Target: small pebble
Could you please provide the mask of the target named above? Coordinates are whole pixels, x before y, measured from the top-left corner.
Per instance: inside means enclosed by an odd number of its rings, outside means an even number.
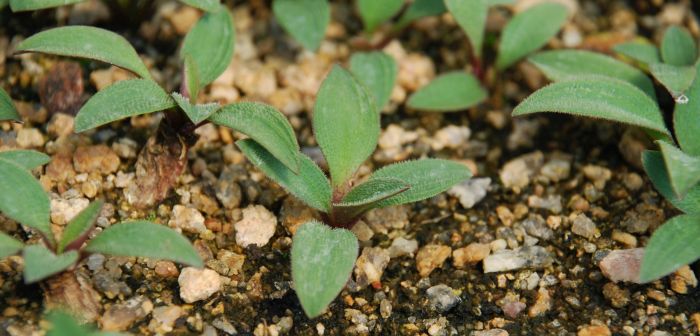
[[[422,278],[428,277],[433,270],[441,267],[445,260],[451,255],[452,249],[447,246],[435,244],[423,246],[416,255],[416,265],[420,275]]]
[[[277,222],[277,219],[274,214],[261,205],[251,205],[242,210],[242,219],[234,224],[236,235],[236,243],[242,247],[246,247],[250,245],[264,246],[269,242],[270,238],[274,235]]]
[[[448,311],[458,304],[461,300],[454,289],[444,284],[429,287],[426,291],[431,308],[443,313]]]
[[[178,283],[180,287],[180,297],[187,303],[191,303],[209,298],[212,294],[219,292],[221,289],[221,280],[219,274],[212,270],[208,269],[199,269],[191,267],[187,267],[183,269],[178,278]]]

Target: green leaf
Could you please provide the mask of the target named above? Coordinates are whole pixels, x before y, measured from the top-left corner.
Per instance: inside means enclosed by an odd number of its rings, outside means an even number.
[[[13,255],[20,251],[24,247],[23,243],[8,235],[0,231],[0,259]]]
[[[390,56],[382,52],[370,52],[366,53],[354,53],[350,59],[350,70],[358,81],[366,87],[373,96],[378,110],[380,110],[389,102],[391,95],[398,73],[398,67],[395,60]]]
[[[0,211],[6,216],[22,224],[36,229],[42,233],[49,242],[53,242],[54,238],[50,228],[49,215],[49,199],[39,182],[25,168],[7,160],[0,159]]]
[[[207,119],[221,108],[218,103],[198,104],[192,104],[189,99],[174,91],[171,95],[174,100],[180,108],[188,117],[195,125]]]
[[[686,29],[676,26],[671,26],[665,31],[661,45],[661,55],[663,62],[671,65],[682,66],[689,66],[694,64],[697,59],[697,48],[694,39]]]
[[[488,5],[491,6],[496,6],[511,5],[515,4],[516,0],[487,0]]]
[[[146,79],[151,79],[150,73],[134,49],[125,38],[119,35],[104,29],[86,26],[67,26],[47,30],[36,34],[23,41],[16,48],[16,52],[35,52],[65,56],[91,59],[112,64],[133,72]]]
[[[396,26],[399,29],[404,27],[414,21],[423,17],[439,15],[447,11],[444,0],[414,0],[406,10],[399,20]]]
[[[361,84],[354,79],[352,75],[336,64],[323,82],[317,94],[312,121],[316,139],[325,157],[329,167],[332,185],[336,187],[342,185],[352,177],[357,169],[375,149],[380,131],[380,121],[379,114],[370,95]]]
[[[292,265],[292,276],[295,290],[305,313],[310,318],[320,315],[341,291],[350,277],[353,268],[358,255],[358,240],[351,231],[343,229],[332,229],[317,221],[310,221],[300,226],[293,238],[291,253]]]
[[[182,2],[190,6],[209,12],[216,12],[221,9],[220,0],[179,0]]]
[[[584,78],[559,82],[548,85],[537,91],[519,104],[513,111],[513,116],[518,116],[542,112],[556,112],[588,117],[604,119],[638,126],[670,135],[669,131],[666,129],[662,115],[655,101],[638,88],[627,82],[607,77],[592,76]]]
[[[199,71],[195,62],[193,58],[189,55],[184,55],[184,76],[183,80],[185,85],[186,95],[189,96],[189,102],[192,104],[196,104],[199,93],[201,88],[200,85]]]
[[[330,7],[327,0],[273,0],[272,7],[276,19],[287,32],[307,49],[313,51],[319,48],[321,42],[325,36],[325,32],[330,21]]]
[[[377,27],[397,14],[404,4],[404,0],[384,0],[380,1],[374,0],[357,0],[357,9],[362,19],[367,32],[373,32]]]
[[[377,207],[383,207],[419,201],[436,195],[448,189],[454,185],[470,178],[471,174],[470,170],[464,165],[453,161],[436,159],[421,159],[423,160],[409,161],[388,165],[371,175],[370,180],[381,178],[392,178],[399,179],[407,183],[411,186],[409,190],[398,194],[385,200],[378,202]]]
[[[20,118],[16,109],[10,97],[4,89],[0,88],[0,121],[7,120],[15,120],[19,122]]]
[[[104,202],[102,201],[94,201],[74,217],[67,225],[58,244],[57,251],[59,253],[65,252],[66,248],[78,250],[86,239],[93,227],[102,209]]]
[[[30,11],[49,8],[62,6],[80,2],[85,0],[9,0],[10,7],[13,12]]]
[[[661,153],[657,151],[645,151],[642,156],[642,161],[644,169],[658,192],[677,208],[686,213],[693,214],[700,214],[700,185],[697,185],[689,190],[681,199],[673,191],[663,157]]]
[[[129,117],[165,110],[176,106],[175,101],[154,81],[146,79],[131,79],[117,82],[98,92],[80,109],[75,119],[75,131],[79,133],[111,122]]]
[[[685,193],[700,182],[700,157],[694,157],[688,155],[673,145],[665,141],[658,141],[659,146],[663,155],[671,185],[676,194],[681,198],[685,195]]]
[[[700,216],[696,215],[682,215],[672,218],[656,230],[647,244],[642,262],[640,273],[640,282],[649,282],[662,277],[674,271],[684,265],[689,264],[700,258]]]
[[[700,61],[696,66],[696,79],[686,92],[687,103],[676,103],[673,117],[674,131],[680,146],[686,153],[695,156],[700,156],[700,65]]]
[[[497,68],[501,70],[506,68],[514,63],[523,57],[545,45],[551,38],[555,36],[567,18],[567,10],[563,5],[555,3],[543,3],[532,7],[514,16],[506,26],[503,31],[496,63]]]
[[[168,260],[197,267],[203,267],[203,262],[195,249],[187,238],[170,228],[147,221],[130,221],[116,224],[111,226],[89,241],[85,249],[87,252],[107,254],[117,256],[128,256],[143,257]]]
[[[234,49],[235,33],[233,22],[228,10],[223,5],[221,9],[215,12],[206,13],[195,25],[188,33],[185,38],[180,53],[182,59],[189,55],[193,60],[196,65],[198,75],[200,82],[200,86],[204,86],[214,81],[219,75],[225,71],[231,61]]]
[[[294,131],[288,121],[283,114],[270,105],[252,102],[242,102],[224,106],[216,113],[208,119],[215,124],[225,126],[237,131],[241,132],[249,136],[295,173],[299,173],[299,148]]]
[[[618,53],[641,63],[646,64],[657,63],[661,61],[661,60],[658,48],[652,44],[648,43],[636,42],[627,42],[625,43],[621,43],[614,46],[613,50]]]
[[[124,336],[129,334],[114,332],[99,331],[89,325],[80,325],[73,316],[67,313],[59,310],[49,311],[47,315],[47,320],[51,323],[51,328],[47,331],[46,336]]]
[[[430,111],[445,112],[464,110],[476,105],[487,98],[487,93],[478,80],[473,75],[460,71],[454,71],[439,76],[427,85],[421,88],[409,97],[407,104],[411,108]]]
[[[663,63],[651,63],[649,67],[651,74],[665,87],[674,98],[677,98],[683,94],[692,84],[695,78],[696,74],[695,68],[691,66],[676,66]]]
[[[9,0],[0,0],[0,9],[1,9],[7,6],[9,2]]]
[[[10,150],[0,152],[0,158],[14,163],[28,170],[32,170],[45,164],[50,161],[50,157],[43,153],[37,151],[31,150]]]
[[[528,58],[528,61],[535,65],[539,69],[552,81],[560,81],[568,79],[573,79],[585,75],[600,75],[615,78],[626,81],[636,86],[645,92],[649,97],[654,98],[656,97],[653,83],[645,73],[632,66],[608,56],[588,51],[580,50],[556,50],[550,51],[540,52]]]
[[[78,251],[70,251],[62,254],[56,255],[42,245],[31,245],[23,248],[24,270],[24,281],[28,284],[44,279],[50,276],[61,272],[72,266],[78,261],[79,255]]]
[[[483,41],[488,11],[490,5],[489,0],[445,0],[445,4],[447,8],[464,31],[470,40],[473,52],[477,58],[481,58]]]
[[[262,171],[271,179],[279,184],[295,196],[310,206],[316,209],[324,212],[328,212],[330,208],[331,195],[331,190],[328,179],[316,164],[310,159],[306,155],[298,154],[299,162],[299,172],[297,175],[257,142],[251,139],[245,139],[235,142],[252,164]]]
[[[336,220],[345,221],[350,221],[365,212],[373,208],[378,207],[378,202],[406,191],[412,186],[401,180],[393,178],[376,178],[367,181],[355,187],[343,197],[340,203],[333,204],[333,209]]]

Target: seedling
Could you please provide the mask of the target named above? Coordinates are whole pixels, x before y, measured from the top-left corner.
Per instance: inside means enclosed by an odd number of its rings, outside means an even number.
[[[638,42],[624,43],[613,48],[618,52],[639,64],[664,86],[676,102],[673,113],[673,134],[667,127],[656,97],[653,84],[644,72],[611,57],[586,51],[566,50],[545,52],[532,56],[529,60],[554,82],[534,93],[514,109],[513,116],[544,112],[556,112],[615,121],[643,128],[658,144],[660,150],[643,152],[642,161],[645,171],[656,188],[667,200],[686,214],[672,218],[654,232],[646,247],[641,269],[640,280],[644,282],[655,280],[672,272],[681,266],[692,262],[700,258],[700,62],[698,62],[697,45],[688,32],[679,27],[670,27],[664,34],[660,50],[655,46]]]
[[[334,66],[323,82],[317,95],[312,122],[316,139],[329,167],[330,181],[319,167],[307,156],[293,152],[288,153],[298,155],[300,167],[298,175],[293,172],[254,139],[241,140],[236,143],[249,160],[272,179],[308,205],[322,212],[325,225],[315,221],[303,224],[295,233],[292,246],[292,275],[296,291],[304,310],[309,317],[318,316],[339,293],[349,277],[357,255],[358,243],[353,233],[348,230],[368,211],[372,209],[419,201],[433,196],[470,177],[470,171],[462,164],[446,160],[428,159],[393,164],[380,169],[360,183],[355,176],[358,168],[375,149],[380,131],[379,115],[377,106],[368,92],[353,76],[339,66]]]
[[[9,4],[10,8],[13,12],[31,11],[57,7],[82,2],[86,0],[0,0],[0,9],[1,9]],[[190,6],[212,12],[217,11],[221,0],[179,0],[182,2]],[[116,2],[121,5],[124,3],[137,2],[130,0],[117,0]]]

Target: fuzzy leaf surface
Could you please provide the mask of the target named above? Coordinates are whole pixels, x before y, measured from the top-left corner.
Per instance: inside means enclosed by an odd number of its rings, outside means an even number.
[[[199,93],[201,88],[200,84],[201,82],[197,65],[193,57],[189,55],[184,55],[184,76],[183,80],[186,86],[186,92],[189,97],[189,102],[192,104],[196,104]]]
[[[689,264],[700,258],[700,216],[696,215],[681,215],[672,218],[655,231],[646,246],[640,272],[640,282],[646,282],[653,281],[666,275],[674,271],[684,265]]]
[[[674,127],[674,132],[678,142],[683,151],[691,155],[700,157],[700,62],[696,66],[696,79],[685,94],[688,99],[687,103],[683,104],[679,103],[675,104],[673,119]]]
[[[7,120],[18,120],[19,122],[20,118],[16,109],[10,97],[4,89],[0,88],[0,121]]]
[[[689,66],[694,64],[698,57],[696,45],[694,39],[686,29],[678,26],[670,26],[665,32],[661,44],[661,55],[663,62],[671,65],[682,66]]]
[[[203,267],[203,263],[199,255],[188,239],[176,231],[165,226],[146,221],[130,221],[112,225],[88,242],[85,250],[94,253],[99,253],[117,256],[128,256],[143,257],[168,260],[197,267]]]
[[[504,69],[513,64],[520,59],[545,45],[551,38],[555,36],[567,18],[567,10],[563,5],[555,3],[544,3],[534,6],[520,13],[513,17],[503,30],[496,65],[497,69]]]
[[[198,104],[192,104],[189,99],[174,91],[171,95],[174,100],[180,108],[195,125],[200,123],[208,118],[221,108],[218,103]]]
[[[662,154],[657,151],[645,151],[642,156],[642,161],[644,169],[658,192],[677,208],[686,213],[691,214],[700,214],[700,185],[694,186],[680,199],[673,190]]]
[[[395,60],[390,56],[382,52],[368,52],[366,53],[354,53],[350,59],[350,70],[358,81],[366,87],[373,96],[378,110],[381,110],[389,101],[398,73],[398,67]]]
[[[235,33],[232,18],[225,6],[221,5],[219,10],[213,12],[209,12],[202,16],[192,29],[188,32],[184,40],[180,53],[182,59],[189,55],[193,60],[196,65],[200,86],[204,86],[212,82],[225,71],[231,61],[234,49]]]
[[[351,231],[343,229],[333,229],[317,221],[310,221],[300,226],[293,238],[291,253],[292,267],[292,276],[295,290],[305,313],[310,318],[320,315],[325,309],[338,295],[349,279],[357,258],[359,245],[356,237]]]
[[[642,63],[647,64],[662,62],[658,48],[654,45],[650,43],[634,42],[628,42],[624,43],[616,44],[613,48],[614,51],[620,54]]]
[[[285,30],[306,49],[314,51],[318,48],[325,35],[327,27],[330,22],[330,7],[327,0],[273,0],[272,7],[276,19]]]
[[[80,2],[85,0],[9,0],[10,7],[13,12],[30,11],[49,8],[62,6]]]
[[[75,119],[75,131],[79,133],[111,122],[129,117],[165,110],[176,106],[175,101],[154,81],[146,79],[131,79],[117,82],[98,92],[80,109]]]
[[[53,242],[53,234],[50,228],[49,213],[49,199],[44,190],[37,180],[25,168],[10,161],[0,159],[0,211],[6,216],[22,224],[38,230],[51,242]]]
[[[696,75],[695,67],[691,66],[676,66],[663,63],[653,63],[649,65],[649,67],[651,73],[658,81],[664,85],[664,86],[674,98],[676,98],[683,94],[692,84]]]
[[[373,208],[377,207],[379,202],[388,198],[409,190],[410,185],[401,180],[393,178],[376,178],[367,181],[351,189],[339,203],[333,204],[334,212],[342,218],[335,218],[338,220],[350,220]]]
[[[671,185],[676,194],[681,198],[685,195],[687,191],[700,182],[700,157],[695,157],[688,155],[673,145],[665,141],[658,141],[664,160],[669,177]]]
[[[299,162],[299,172],[297,175],[257,142],[251,139],[245,139],[236,142],[237,145],[254,166],[262,171],[271,179],[308,205],[323,212],[328,212],[330,208],[331,192],[331,188],[328,180],[324,174],[316,164],[304,154],[298,154]]]
[[[252,102],[242,102],[233,104],[226,105],[208,119],[215,124],[225,126],[237,131],[241,132],[249,136],[295,173],[299,173],[299,146],[296,140],[295,134],[293,129],[284,115],[273,107],[265,104]]]
[[[404,27],[414,21],[421,18],[429,16],[433,16],[441,14],[447,11],[446,7],[443,0],[415,0],[409,6],[401,17],[397,25],[398,28]]]
[[[62,253],[71,244],[79,240],[86,237],[92,229],[102,209],[104,202],[102,201],[95,201],[91,203],[83,210],[74,217],[67,225],[58,244],[57,251],[58,253]],[[70,246],[77,250],[81,246]]]
[[[380,117],[372,98],[362,85],[348,72],[336,64],[323,82],[317,94],[312,121],[316,139],[325,157],[329,167],[331,178],[331,182],[334,187],[341,185],[351,178],[357,169],[375,149],[380,131]]]
[[[32,170],[45,164],[50,161],[50,157],[43,153],[37,151],[31,150],[10,150],[0,152],[0,158],[14,163],[28,170]]]
[[[407,105],[412,108],[422,110],[440,112],[448,112],[464,110],[476,105],[487,98],[487,92],[481,85],[478,79],[472,75],[461,71],[453,71],[439,76],[425,86],[421,88],[410,96],[408,100]]]
[[[472,0],[468,1],[462,0],[445,0],[445,5],[460,26],[465,32],[471,44],[474,55],[478,58],[481,58],[483,41],[488,10],[490,5],[489,0]]]
[[[24,247],[23,243],[8,235],[0,231],[0,259],[4,258],[8,256],[13,255],[20,251]]]
[[[209,12],[214,12],[218,11],[221,7],[220,2],[220,0],[179,0],[182,2],[192,7],[193,7]]]
[[[16,49],[17,52],[34,52],[65,56],[91,59],[115,65],[138,74],[142,78],[151,79],[150,73],[134,49],[126,39],[116,33],[100,28],[85,26],[66,26],[43,31],[31,36],[19,44]]]
[[[57,255],[52,252],[42,245],[30,245],[23,248],[24,270],[24,281],[28,284],[44,279],[50,276],[61,272],[72,266],[78,261],[79,255],[77,251],[71,251]]]
[[[377,27],[391,18],[404,6],[404,0],[384,0],[380,1],[374,0],[359,0],[356,2],[358,11],[361,17],[365,27],[365,31],[369,32],[373,32]]]

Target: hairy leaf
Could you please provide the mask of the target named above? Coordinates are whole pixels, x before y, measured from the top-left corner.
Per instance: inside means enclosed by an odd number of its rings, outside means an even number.
[[[673,145],[665,141],[658,141],[665,162],[671,185],[676,194],[681,198],[685,195],[688,190],[697,185],[700,180],[700,157],[694,157],[688,155]]]
[[[0,121],[7,120],[15,120],[19,121],[20,118],[16,109],[10,97],[4,89],[0,88]]]
[[[555,36],[567,18],[567,10],[563,5],[555,3],[543,3],[532,7],[514,16],[504,29],[502,35],[496,65],[497,69],[504,69],[511,65],[523,57],[545,45],[551,38]]]
[[[276,19],[285,30],[308,50],[317,50],[325,35],[325,32],[330,21],[330,7],[327,0],[273,0],[272,7]]]
[[[62,6],[80,2],[85,0],[9,0],[10,7],[13,12],[30,11],[49,8]]]
[[[50,276],[61,272],[72,266],[78,261],[79,255],[77,251],[70,251],[62,254],[56,255],[42,245],[30,245],[23,248],[24,270],[24,281],[28,284],[44,279]]]
[[[487,0],[488,5],[491,6],[508,5],[512,5],[514,4],[516,0]]]
[[[473,75],[460,71],[454,71],[439,76],[431,82],[417,91],[409,97],[407,104],[411,108],[430,111],[445,112],[457,111],[467,109],[479,103],[487,98],[487,93],[478,80]]]
[[[669,220],[655,231],[646,246],[640,272],[640,282],[649,282],[662,277],[674,271],[684,265],[689,264],[700,258],[700,216],[696,215],[680,215]]]
[[[316,139],[325,157],[329,167],[332,185],[336,187],[342,185],[351,178],[357,169],[375,149],[380,131],[380,121],[379,114],[370,95],[360,83],[348,72],[336,64],[323,82],[317,94],[312,121]]]
[[[691,155],[700,157],[700,123],[700,61],[696,66],[696,79],[686,92],[687,101],[685,104],[679,103],[675,104],[675,108],[673,117],[674,131],[678,142],[683,151]]]
[[[374,0],[357,0],[357,9],[362,19],[367,32],[372,32],[380,25],[394,16],[404,6],[404,0],[384,0],[380,1]]]
[[[29,170],[42,166],[50,161],[50,157],[43,153],[37,151],[31,150],[12,150],[8,151],[4,151],[0,152],[0,158],[14,163]]]
[[[98,92],[80,109],[75,119],[75,131],[79,133],[111,122],[129,117],[155,112],[175,107],[176,103],[158,84],[151,80],[145,79],[131,79],[117,82]]]
[[[192,57],[188,55],[184,55],[184,76],[183,80],[185,85],[186,95],[189,96],[189,102],[192,104],[196,104],[199,93],[201,88],[200,83],[199,71],[197,65]]]
[[[203,267],[203,263],[199,255],[188,239],[172,229],[161,225],[146,221],[130,221],[116,224],[111,226],[89,241],[85,250],[94,253],[99,253],[117,256],[130,256],[169,260],[197,267]]]
[[[399,20],[396,26],[399,28],[402,28],[414,21],[421,18],[429,16],[433,16],[441,14],[447,11],[447,9],[444,3],[444,0],[414,0],[411,4],[406,10]]]
[[[405,182],[401,180],[393,178],[376,178],[367,181],[355,187],[347,193],[340,203],[333,204],[333,210],[337,220],[351,220],[369,210],[378,206],[377,203],[388,198],[409,190],[411,186]]]
[[[666,127],[661,113],[655,101],[638,88],[627,82],[607,77],[596,76],[553,83],[535,92],[513,109],[513,116],[518,116],[541,112],[556,112],[588,117],[605,119],[638,126],[666,134],[670,134]]]
[[[248,102],[242,102],[225,106],[209,118],[210,122],[227,127],[243,133],[249,136],[295,173],[299,173],[299,148],[294,131],[288,121],[283,114],[270,105],[260,103]]]
[[[151,79],[150,73],[129,42],[120,35],[104,29],[86,26],[67,26],[47,30],[33,35],[19,44],[16,48],[17,52],[35,52],[65,56],[91,59],[112,64],[133,72],[146,79]]]
[[[481,58],[483,41],[488,11],[490,5],[489,0],[445,0],[445,5],[457,22],[465,32],[471,42],[471,46],[474,54],[477,58]]]
[[[383,207],[419,201],[436,195],[448,189],[454,185],[470,178],[471,174],[470,170],[464,165],[453,161],[437,159],[421,159],[423,160],[409,161],[389,165],[382,168],[371,175],[370,180],[381,178],[395,178],[404,181],[410,185],[410,189],[387,199],[378,202],[377,207]]]
[[[231,61],[234,49],[235,33],[233,22],[228,10],[222,5],[218,11],[206,13],[187,34],[184,40],[180,53],[181,58],[185,59],[186,55],[190,56],[196,65],[200,86],[204,86],[212,82],[225,71]]]
[[[220,4],[220,0],[179,0],[182,2],[190,6],[209,12],[217,12],[222,8]]]
[[[94,201],[79,213],[69,222],[64,230],[57,247],[57,252],[62,253],[68,247],[72,249],[78,250],[92,229],[102,209],[104,202],[102,201]],[[75,244],[78,246],[70,246]]]
[[[669,174],[666,168],[662,154],[657,151],[645,151],[642,156],[642,162],[645,170],[657,191],[676,207],[685,213],[694,214],[700,214],[700,185],[697,185],[689,190],[682,198],[677,197],[672,188],[669,178]]]
[[[24,247],[23,243],[8,235],[0,231],[0,259],[4,258],[8,256],[13,255],[20,251]]]
[[[218,103],[198,104],[194,104],[190,102],[187,98],[176,92],[173,92],[171,95],[174,100],[180,108],[195,125],[205,120],[218,111],[221,107]]]
[[[661,45],[661,55],[663,62],[671,65],[682,66],[689,66],[694,64],[697,59],[697,48],[694,39],[686,29],[678,26],[671,26],[665,31]]]
[[[36,229],[42,233],[49,242],[53,242],[54,237],[50,227],[49,216],[49,199],[39,182],[23,167],[5,159],[0,159],[0,211],[6,216],[22,224]]]
[[[275,157],[261,145],[251,139],[246,139],[235,142],[241,150],[250,161],[254,165],[264,172],[271,179],[279,184],[295,196],[310,206],[320,211],[327,212],[330,210],[331,190],[328,179],[320,169],[313,161],[303,154],[299,154],[299,173],[296,174]]]
[[[621,43],[614,46],[613,50],[618,53],[641,63],[646,64],[657,63],[661,61],[660,54],[658,48],[654,45],[650,43],[634,42],[628,42],[624,43]]]
[[[338,295],[349,279],[357,257],[359,245],[356,237],[351,231],[343,229],[332,229],[317,221],[310,221],[300,226],[293,238],[291,253],[292,267],[292,276],[295,290],[305,313],[310,318],[320,315],[325,309]]]
[[[681,96],[691,85],[695,79],[696,73],[694,66],[676,66],[663,63],[653,63],[649,65],[649,67],[651,73],[669,92],[674,98]]]
[[[354,53],[350,59],[350,70],[358,81],[366,87],[373,96],[378,110],[381,110],[389,101],[398,73],[398,67],[395,60],[390,56],[382,52],[370,52],[368,53]]]

